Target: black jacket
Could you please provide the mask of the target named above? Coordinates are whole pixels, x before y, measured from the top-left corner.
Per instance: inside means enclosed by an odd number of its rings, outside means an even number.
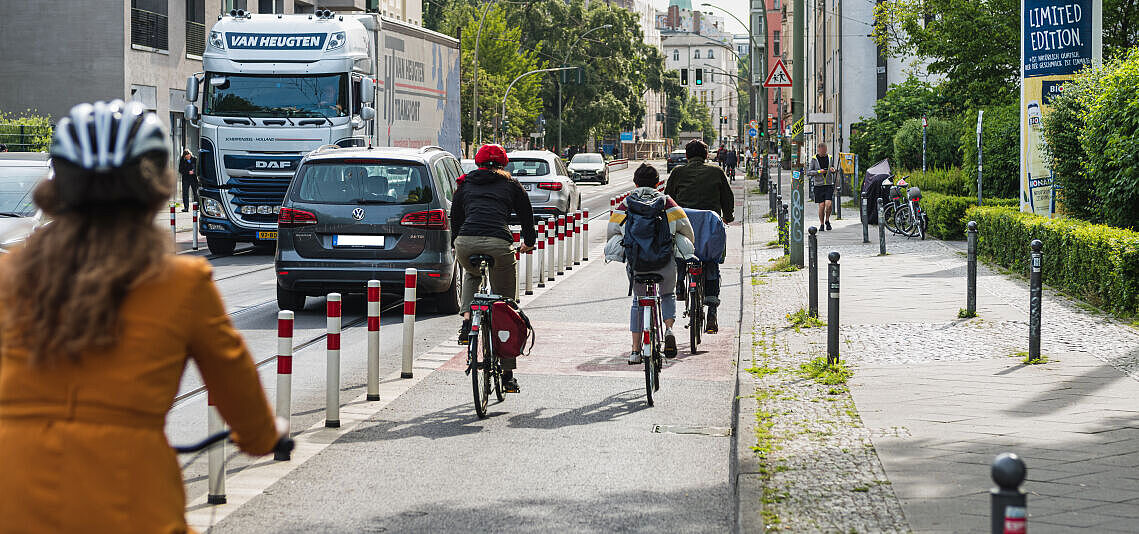
[[[686,164],[674,169],[667,180],[664,193],[673,198],[682,208],[709,210],[721,215],[725,222],[732,222],[734,218],[734,196],[724,171],[716,166],[705,164],[704,158],[694,157],[688,159]]]
[[[194,175],[192,175],[196,177],[196,158],[192,157],[188,160],[182,157],[179,158],[178,170],[179,174],[185,176],[190,175],[190,171],[194,171]]]
[[[511,213],[515,213],[521,226],[521,235],[524,243],[532,247],[537,239],[532,206],[526,193],[516,180],[498,172],[479,168],[467,174],[455,193],[452,202],[451,210],[452,236],[472,236],[497,237],[512,242],[513,236],[508,227]]]

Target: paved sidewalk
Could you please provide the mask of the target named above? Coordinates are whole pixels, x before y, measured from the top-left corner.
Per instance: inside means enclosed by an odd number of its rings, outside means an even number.
[[[998,452],[1017,452],[1028,464],[1028,523],[1032,532],[1067,532],[1077,528],[1093,528],[1098,532],[1134,532],[1139,510],[1139,392],[1139,330],[1094,312],[1048,290],[1044,291],[1042,351],[1049,363],[1029,366],[1013,354],[1027,350],[1027,285],[1024,280],[979,267],[978,319],[963,320],[956,317],[965,300],[965,259],[959,244],[888,237],[888,256],[879,257],[876,229],[871,227],[871,244],[861,244],[861,225],[848,215],[847,220],[834,223],[835,231],[819,234],[820,288],[825,288],[825,255],[832,250],[841,252],[841,353],[855,372],[849,383],[854,418],[831,435],[817,437],[821,445],[866,436],[885,473],[878,486],[850,486],[850,492],[870,494],[887,487],[901,505],[904,522],[877,523],[867,530],[911,529],[917,532],[979,532],[988,530],[990,463]],[[796,308],[806,305],[806,271],[766,276],[759,290],[760,306]],[[825,352],[825,327],[799,333],[804,340],[784,349],[800,360]],[[817,511],[819,521],[803,530],[829,530],[825,511]],[[825,291],[821,290],[820,315],[826,316]],[[790,506],[776,496],[773,511]],[[878,520],[894,517],[888,510],[879,510]],[[780,253],[754,258],[760,263]],[[782,340],[793,340],[784,327]]]

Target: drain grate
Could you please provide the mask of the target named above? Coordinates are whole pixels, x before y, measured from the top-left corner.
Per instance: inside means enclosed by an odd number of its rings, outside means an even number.
[[[703,435],[717,437],[729,437],[732,432],[731,427],[714,427],[692,426],[670,425],[661,425],[657,424],[652,427],[652,433],[665,433],[688,434]]]

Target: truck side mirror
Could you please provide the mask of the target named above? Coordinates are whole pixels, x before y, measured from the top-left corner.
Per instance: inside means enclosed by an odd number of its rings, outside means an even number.
[[[365,104],[371,103],[374,101],[375,89],[375,83],[373,79],[369,77],[361,78],[360,90],[361,92],[360,97],[360,101]]]
[[[198,122],[200,118],[199,110],[196,106],[192,104],[188,104],[185,108],[184,113],[184,118],[192,123]]]
[[[367,106],[363,106],[360,111],[360,118],[366,121],[374,120],[376,114],[374,108]]]
[[[189,102],[196,102],[199,96],[198,89],[198,79],[194,76],[188,76],[186,84],[186,100]]]

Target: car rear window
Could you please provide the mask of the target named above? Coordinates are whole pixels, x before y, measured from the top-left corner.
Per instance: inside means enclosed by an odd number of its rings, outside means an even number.
[[[546,161],[538,159],[513,159],[508,162],[505,168],[508,171],[514,176],[518,177],[525,176],[542,176],[550,174],[549,164]]]
[[[296,198],[304,202],[327,203],[414,204],[430,203],[434,196],[428,169],[423,165],[409,162],[349,161],[317,162],[306,165],[297,176]]]
[[[46,166],[0,166],[0,213],[25,217],[33,215],[37,209],[32,201],[32,194],[35,186],[50,176],[50,169]]]

